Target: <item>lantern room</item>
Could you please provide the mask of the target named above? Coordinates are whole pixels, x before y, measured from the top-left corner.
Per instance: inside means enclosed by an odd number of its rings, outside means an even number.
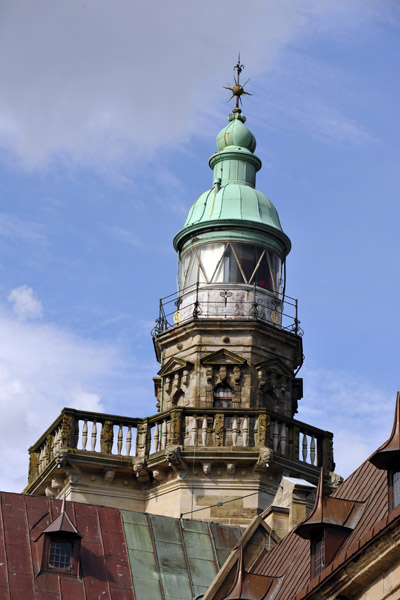
[[[218,152],[211,156],[209,164],[213,172],[213,187],[202,194],[191,207],[182,230],[175,236],[174,246],[178,253],[178,292],[180,296],[180,318],[189,316],[191,306],[196,304],[201,308],[196,317],[239,317],[254,316],[251,311],[257,306],[257,317],[271,322],[271,312],[275,312],[272,322],[278,323],[285,285],[285,259],[291,248],[290,240],[282,230],[276,208],[264,194],[255,188],[257,171],[261,168],[261,161],[254,153],[256,146],[256,139],[245,124],[246,119],[239,108],[234,108],[228,118],[229,124],[220,131],[217,137]]]

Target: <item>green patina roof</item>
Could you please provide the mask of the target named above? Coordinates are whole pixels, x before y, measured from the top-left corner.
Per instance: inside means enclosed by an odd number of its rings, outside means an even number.
[[[256,145],[256,140],[254,136],[248,128],[243,123],[247,120],[239,113],[234,113],[238,115],[236,119],[233,113],[228,118],[231,122],[220,131],[216,139],[217,146],[219,150],[223,150],[226,146],[237,146],[242,147],[254,152]]]
[[[239,526],[229,526],[184,519],[179,519],[158,515],[153,515],[122,510],[121,514],[129,558],[135,596],[136,600],[190,600],[199,595],[205,593],[243,532]]]
[[[283,258],[289,253],[291,246],[290,240],[283,231],[276,208],[264,194],[255,188],[256,173],[261,167],[261,161],[254,153],[256,141],[253,135],[245,125],[245,118],[240,113],[239,109],[235,109],[229,118],[230,122],[217,136],[217,145],[220,150],[211,157],[209,163],[214,172],[214,187],[203,193],[190,208],[183,229],[174,237],[174,247],[178,251],[186,250],[194,244],[199,243],[199,238],[202,243],[221,240],[239,240],[267,245]]]
[[[228,183],[222,187],[218,191],[214,188],[204,192],[192,206],[189,211],[184,227],[188,227],[195,224],[226,219],[243,219],[264,224],[282,231],[277,210],[267,197],[261,192],[247,185],[236,183]]]

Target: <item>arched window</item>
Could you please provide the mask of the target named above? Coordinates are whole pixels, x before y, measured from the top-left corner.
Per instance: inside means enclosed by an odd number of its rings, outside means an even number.
[[[221,383],[215,387],[214,392],[214,399],[213,403],[214,407],[219,408],[232,408],[232,400],[233,392],[231,387],[225,384]],[[225,429],[231,429],[231,417],[225,415]]]
[[[223,408],[232,408],[232,397],[233,393],[231,387],[225,384],[218,384],[214,390],[214,407]]]

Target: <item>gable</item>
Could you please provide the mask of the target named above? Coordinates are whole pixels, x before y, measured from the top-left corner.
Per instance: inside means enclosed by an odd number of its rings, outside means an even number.
[[[244,532],[223,566],[212,583],[204,597],[207,600],[212,600],[215,598],[223,598],[232,589],[238,574],[238,570],[248,571],[253,566],[261,552],[267,552],[278,543],[279,539],[264,520],[265,511],[254,518],[248,527]]]
[[[190,369],[193,367],[193,363],[175,357],[171,357],[158,373],[159,376],[163,377],[179,371],[185,369]]]
[[[271,359],[265,360],[255,364],[256,370],[265,369],[290,378],[294,377],[292,370],[279,358],[275,358]]]
[[[201,364],[205,366],[210,365],[224,365],[222,364],[231,365],[242,365],[246,364],[246,360],[230,351],[225,349],[221,349],[206,356],[201,359]]]

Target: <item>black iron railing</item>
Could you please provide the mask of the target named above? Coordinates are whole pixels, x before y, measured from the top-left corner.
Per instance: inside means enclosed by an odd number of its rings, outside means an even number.
[[[206,318],[246,318],[261,321],[301,336],[303,335],[298,316],[298,300],[289,296],[280,296],[257,286],[241,285],[218,284],[204,285],[197,283],[180,292],[173,293],[159,300],[159,313],[153,333],[156,335],[193,319]],[[239,302],[237,296],[237,292],[245,292]]]

